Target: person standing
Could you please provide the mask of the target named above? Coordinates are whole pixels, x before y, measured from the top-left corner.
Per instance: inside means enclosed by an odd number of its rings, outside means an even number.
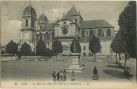
[[[52,75],[53,81],[56,81],[56,71],[53,71]]]
[[[71,81],[75,81],[75,74],[73,70],[72,72],[72,77]]]
[[[97,69],[98,68],[94,67],[93,72],[94,75],[97,75]]]
[[[98,79],[99,78],[98,73],[98,71],[96,67],[95,66],[93,70],[93,74],[92,78],[94,79]]]
[[[62,82],[63,78],[63,71],[60,71],[60,79]]]
[[[57,76],[57,80],[60,81],[60,73],[58,71]]]
[[[63,72],[63,80],[66,81],[66,73],[67,73],[65,69]]]

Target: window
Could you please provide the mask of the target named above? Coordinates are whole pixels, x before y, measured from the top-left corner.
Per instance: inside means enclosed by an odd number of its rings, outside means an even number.
[[[86,53],[84,51],[83,56],[86,56]]]
[[[83,46],[83,50],[85,50],[85,46]]]
[[[89,35],[89,37],[92,37],[94,33],[93,34],[93,30],[90,30]]]
[[[102,36],[105,36],[103,31]]]
[[[64,23],[65,24],[66,24],[65,20]]]
[[[102,29],[98,29],[98,36],[103,36],[102,31]]]
[[[86,31],[86,36],[88,36],[88,31]]]
[[[65,36],[68,32],[67,28],[63,28],[63,31],[62,31]]]
[[[89,56],[91,56],[91,53],[89,51]]]
[[[82,30],[82,37],[85,37],[85,30]]]
[[[111,29],[107,29],[107,36],[111,36]]]
[[[42,26],[40,26],[40,30],[42,30]]]
[[[26,20],[26,26],[28,26],[28,20]]]

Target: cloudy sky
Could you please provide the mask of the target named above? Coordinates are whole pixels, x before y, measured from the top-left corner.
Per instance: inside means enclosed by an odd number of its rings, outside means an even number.
[[[76,9],[80,12],[84,20],[91,20],[100,19],[104,19],[114,26],[116,31],[117,29],[118,31],[118,25],[117,23],[119,15],[124,8],[127,4],[129,2],[123,1],[74,1],[38,1],[30,1],[32,2],[26,1],[10,1],[8,2],[2,2],[1,5],[1,41],[2,45],[4,45],[12,39],[17,42],[19,41],[20,37],[20,31],[22,24],[22,14],[24,10],[24,8],[30,4],[31,2],[32,7],[36,10],[37,16],[38,19],[39,15],[43,13],[44,12],[50,22],[53,22],[58,19],[56,18],[60,18],[63,16],[63,12],[65,15],[69,9],[74,5],[75,5]]]

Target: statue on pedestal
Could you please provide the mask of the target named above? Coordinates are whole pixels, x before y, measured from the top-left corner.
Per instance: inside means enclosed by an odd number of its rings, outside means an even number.
[[[70,47],[72,60],[72,63],[68,69],[67,67],[67,71],[70,72],[74,71],[75,72],[81,73],[85,68],[85,66],[82,66],[80,62],[80,58],[81,48],[80,44],[78,40],[78,38],[74,38]]]

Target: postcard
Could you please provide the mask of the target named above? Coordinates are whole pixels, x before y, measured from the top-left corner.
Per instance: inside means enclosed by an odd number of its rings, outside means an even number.
[[[136,59],[136,52],[137,46],[136,37],[136,1],[82,1],[78,0],[74,1],[47,1],[49,0],[44,1],[34,0],[9,1],[0,1],[0,51],[1,59],[0,57],[1,73],[1,89],[30,89],[34,88],[41,89],[102,89],[137,89],[136,78],[137,74]]]

